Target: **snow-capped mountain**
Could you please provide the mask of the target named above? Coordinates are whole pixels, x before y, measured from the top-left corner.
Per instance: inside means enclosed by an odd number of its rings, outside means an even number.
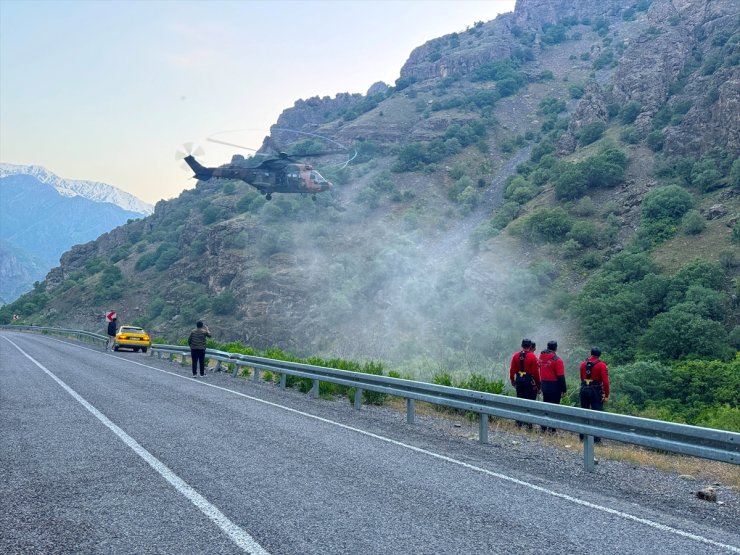
[[[60,177],[41,166],[31,165],[20,165],[5,163],[0,163],[0,178],[15,175],[30,175],[41,183],[51,185],[60,195],[68,197],[80,196],[95,202],[112,203],[128,211],[148,215],[153,212],[153,206],[130,194],[105,183],[83,180],[73,180]]]
[[[49,270],[58,264],[60,256],[74,245],[88,242],[132,219],[142,218],[152,213],[152,206],[127,193],[106,184],[89,181],[64,179],[39,166],[28,166],[0,163],[0,305],[10,302],[32,288],[33,282],[42,280]]]

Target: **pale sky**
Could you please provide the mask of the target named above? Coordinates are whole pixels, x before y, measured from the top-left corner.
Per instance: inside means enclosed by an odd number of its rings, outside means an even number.
[[[214,166],[228,162],[236,150],[205,141],[206,137],[223,131],[243,129],[267,130],[296,100],[345,92],[365,94],[370,85],[381,80],[393,85],[412,49],[432,39],[514,10],[514,0],[490,0],[178,1],[78,1],[0,0],[0,162],[40,165],[62,177],[106,182],[151,203],[174,197],[196,183],[173,157],[183,143],[193,141],[207,149],[203,162]],[[265,132],[258,132],[251,146],[258,147]]]

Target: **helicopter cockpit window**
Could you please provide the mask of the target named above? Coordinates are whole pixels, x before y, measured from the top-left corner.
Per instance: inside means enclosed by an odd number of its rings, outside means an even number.
[[[313,181],[321,183],[321,182],[325,182],[325,179],[316,171],[311,171],[311,177]]]

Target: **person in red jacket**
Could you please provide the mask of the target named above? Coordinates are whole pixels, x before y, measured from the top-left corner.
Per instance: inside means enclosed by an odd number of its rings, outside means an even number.
[[[609,385],[608,367],[604,362],[600,360],[601,350],[597,347],[592,347],[590,357],[580,365],[581,383],[580,398],[581,408],[603,411],[603,406],[608,400],[610,390]],[[601,441],[601,438],[595,437],[593,442],[597,443]],[[579,438],[584,439],[581,433]]]
[[[567,386],[565,378],[565,372],[563,360],[556,354],[557,348],[557,342],[552,340],[547,343],[547,349],[541,352],[539,359],[539,367],[541,382],[541,388],[544,402],[560,404],[562,398],[565,394],[567,390]],[[556,429],[542,426],[542,432],[550,431],[551,433],[555,433]]]
[[[510,364],[510,381],[513,387],[515,387],[518,398],[522,398],[535,400],[540,389],[540,376],[537,357],[533,350],[533,344],[530,339],[524,338],[521,344],[521,350],[513,355]],[[525,423],[518,421],[516,423],[517,427],[521,427]],[[527,424],[528,429],[532,429],[532,424]]]

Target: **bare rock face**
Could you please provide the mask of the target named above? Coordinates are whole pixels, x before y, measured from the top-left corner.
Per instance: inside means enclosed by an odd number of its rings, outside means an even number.
[[[584,89],[583,97],[580,100],[576,109],[570,119],[568,130],[561,138],[558,143],[558,148],[561,153],[569,153],[574,151],[576,146],[576,137],[579,130],[586,125],[597,122],[607,122],[609,118],[606,100],[601,88],[596,82],[589,82]]]
[[[706,69],[707,60],[719,55],[717,47],[722,36],[732,34],[737,28],[737,4],[730,0],[706,1],[679,1],[655,0],[648,11],[648,28],[635,40],[631,41],[622,58],[614,76],[613,91],[614,99],[621,104],[634,100],[641,104],[642,112],[634,123],[637,131],[644,136],[653,130],[653,118],[665,103],[674,106],[688,99],[694,99],[693,105],[680,122],[672,125],[665,130],[665,151],[672,154],[703,152],[719,143],[732,152],[740,149],[740,70],[737,65],[719,67],[714,71]],[[695,73],[684,89],[679,85],[683,73]],[[705,64],[697,71],[698,64]]]
[[[331,119],[360,103],[364,98],[362,94],[338,93],[335,98],[325,97],[321,98],[317,96],[305,100],[301,99],[295,102],[293,107],[283,111],[279,117],[271,132],[274,138],[280,142],[279,128],[288,129],[302,129],[307,126],[317,126]],[[295,138],[290,136],[291,140]]]
[[[407,61],[401,69],[400,74],[402,79],[421,81],[429,79],[468,75],[477,68],[489,62],[508,58],[512,54],[514,45],[511,40],[510,26],[511,14],[505,14],[492,21],[461,33],[455,33],[432,40],[413,50]]]
[[[566,18],[574,18],[579,21],[604,17],[615,17],[635,3],[629,0],[605,0],[597,2],[589,2],[566,0],[517,0],[514,11],[516,24],[531,29],[540,29],[543,23],[555,23]]]
[[[615,99],[622,104],[633,100],[641,103],[643,113],[654,115],[667,98],[669,87],[683,68],[692,49],[694,40],[689,29],[682,26],[668,27],[666,31],[658,34],[646,32],[632,42],[625,52],[615,73],[613,92]],[[660,18],[666,18],[678,15],[664,3]],[[659,11],[655,5],[650,11]]]
[[[379,94],[385,94],[389,90],[389,86],[383,81],[379,81],[370,86],[366,94],[368,96],[373,96]]]

